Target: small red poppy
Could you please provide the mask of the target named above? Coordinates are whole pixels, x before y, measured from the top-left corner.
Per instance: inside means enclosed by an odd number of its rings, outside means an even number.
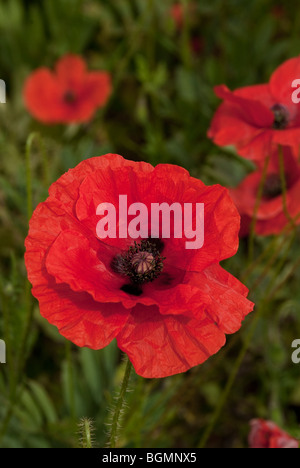
[[[300,143],[300,106],[292,102],[292,95],[295,90],[292,86],[293,81],[300,77],[300,56],[287,61],[274,71],[268,84],[262,84],[240,88],[232,92],[224,85],[216,86],[215,91],[216,95],[225,101],[219,106],[207,135],[219,146],[235,145],[239,154],[254,161],[261,162],[279,145],[290,147],[297,156]]]
[[[88,71],[85,62],[82,57],[75,55],[64,55],[56,64],[54,72],[46,68],[39,68],[30,75],[25,82],[23,95],[26,106],[29,111],[36,119],[48,124],[63,123],[87,122],[92,118],[96,110],[105,105],[111,93],[111,79],[109,73],[102,71]]]
[[[173,19],[176,25],[177,29],[181,29],[183,24],[184,16],[183,5],[180,3],[174,3],[176,4],[172,5],[170,12]]]
[[[249,436],[249,444],[250,448],[299,448],[299,441],[292,437],[287,433],[281,429],[273,422],[261,419],[255,419],[250,422],[251,430]]]
[[[284,208],[283,199],[283,188],[280,174],[278,152],[274,151],[270,161],[263,189],[263,195],[257,212],[256,221],[256,233],[263,236],[275,234],[279,234],[291,220],[287,218]],[[249,234],[251,224],[257,202],[258,195],[263,176],[263,169],[258,169],[243,180],[244,181],[235,189],[230,190],[231,196],[237,207],[242,218],[240,236],[243,237]],[[288,211],[291,218],[295,218],[295,223],[300,225],[300,216],[297,218],[300,213],[299,196],[300,198],[300,165],[296,161],[290,148],[286,147],[283,150],[286,187],[286,202]]]
[[[119,348],[127,353],[138,374],[151,379],[183,372],[205,361],[225,344],[225,334],[237,332],[245,316],[253,310],[253,304],[247,300],[248,289],[219,266],[220,261],[233,255],[237,252],[240,217],[226,189],[219,186],[208,187],[180,167],[164,164],[153,167],[148,163],[127,161],[118,155],[106,155],[84,161],[64,175],[51,186],[48,199],[37,207],[31,220],[26,245],[25,259],[29,279],[33,286],[32,293],[39,301],[41,314],[59,329],[60,333],[77,345],[98,349],[103,348],[116,338]],[[98,204],[109,203],[116,207],[116,220],[120,217],[119,195],[127,195],[129,207],[134,203],[142,203],[150,209],[153,203],[180,204],[183,208],[185,203],[204,203],[205,219],[205,242],[201,249],[185,249],[185,238],[147,236],[133,240],[129,236],[101,239],[96,234],[96,227],[100,217],[96,215]]]
[[[197,7],[195,2],[190,2],[188,6],[186,14],[188,15],[189,26],[190,44],[190,48],[193,53],[197,55],[201,53],[203,49],[204,45],[203,38],[199,34],[199,24],[197,24]],[[170,13],[173,19],[176,26],[177,32],[180,34],[184,24],[185,17],[185,13],[184,9],[183,4],[179,3],[175,3],[171,8]]]

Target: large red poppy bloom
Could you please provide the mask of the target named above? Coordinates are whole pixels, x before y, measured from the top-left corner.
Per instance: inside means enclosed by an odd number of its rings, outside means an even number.
[[[263,190],[263,195],[257,212],[256,221],[256,233],[259,235],[266,235],[279,234],[291,220],[291,218],[295,218],[295,224],[300,224],[300,216],[296,217],[300,212],[300,166],[294,158],[290,148],[283,148],[284,163],[286,186],[286,203],[290,218],[288,218],[284,209],[278,152],[274,151],[269,164]],[[230,194],[238,209],[242,219],[240,233],[241,237],[246,236],[249,232],[257,201],[260,186],[263,178],[263,169],[258,169],[243,180],[244,181],[235,189],[230,190]]]
[[[219,146],[235,145],[239,154],[254,161],[260,162],[266,158],[277,145],[290,146],[296,155],[298,155],[300,142],[300,106],[292,102],[292,95],[295,90],[292,86],[292,82],[300,77],[300,57],[289,59],[272,73],[269,83],[240,88],[232,92],[224,85],[215,87],[215,94],[225,101],[219,106],[207,135]]]
[[[56,63],[55,72],[45,68],[40,68],[33,72],[26,80],[23,93],[26,106],[30,113],[37,119],[47,124],[81,122],[87,122],[92,118],[96,110],[106,104],[111,92],[111,79],[109,73],[102,71],[88,71],[84,60],[80,56],[72,55],[66,55]]]
[[[249,444],[250,448],[299,448],[299,441],[290,436],[290,435],[281,429],[273,422],[261,419],[255,419],[250,422],[251,430],[249,436]]]
[[[219,266],[219,262],[235,254],[238,247],[239,215],[226,189],[219,186],[208,187],[180,167],[169,165],[159,165],[155,168],[145,162],[130,162],[118,155],[106,155],[84,161],[64,175],[51,186],[48,199],[37,207],[31,220],[26,245],[25,261],[33,294],[39,301],[41,314],[59,329],[60,333],[77,345],[98,349],[103,348],[116,338],[118,345],[130,358],[138,374],[151,378],[163,377],[182,372],[205,361],[225,344],[225,335],[236,332],[247,314],[253,310],[253,304],[246,299],[248,292],[246,287]],[[99,239],[96,234],[96,227],[100,217],[95,214],[100,203],[112,203],[116,208],[116,219],[119,219],[119,195],[128,195],[128,206],[138,201],[151,209],[151,203],[204,203],[205,219],[205,243],[200,250],[186,250],[184,238],[164,238],[132,239],[128,237]]]

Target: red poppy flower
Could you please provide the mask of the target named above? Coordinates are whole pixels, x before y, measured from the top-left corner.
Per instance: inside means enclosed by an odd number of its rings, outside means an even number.
[[[271,421],[267,421],[262,419],[255,419],[250,422],[251,430],[249,436],[249,444],[250,448],[299,448],[299,442],[277,426],[276,424]]]
[[[287,217],[284,209],[281,178],[280,174],[278,152],[274,151],[270,160],[263,190],[263,196],[257,213],[256,232],[259,235],[264,235],[279,234],[290,221]],[[242,237],[248,235],[251,223],[255,210],[259,189],[262,179],[262,169],[258,169],[247,177],[244,180],[236,189],[230,190],[231,196],[237,207],[242,218],[240,236]],[[291,218],[295,218],[295,222],[300,225],[300,216],[297,220],[297,216],[300,212],[299,198],[300,196],[300,165],[296,161],[290,149],[285,147],[283,150],[286,185],[287,190],[286,195],[287,208]]]
[[[37,207],[31,220],[26,245],[25,261],[33,294],[39,301],[41,314],[59,329],[60,333],[77,345],[98,349],[103,348],[116,338],[119,348],[127,353],[138,374],[152,379],[182,372],[205,361],[225,344],[225,334],[237,332],[245,316],[253,310],[253,304],[246,299],[248,292],[246,287],[219,266],[219,262],[235,254],[238,247],[239,215],[226,189],[219,186],[207,187],[200,181],[191,177],[185,169],[170,165],[159,165],[155,168],[146,163],[127,161],[118,155],[106,155],[84,161],[64,175],[51,186],[48,199]],[[176,238],[172,229],[169,237],[161,235],[155,238],[147,233],[134,240],[128,236],[104,239],[96,235],[98,222],[97,207],[103,203],[110,203],[116,207],[116,219],[125,214],[119,207],[119,195],[127,195],[129,207],[134,203],[142,203],[150,209],[153,203],[177,203],[182,207],[187,203],[204,203],[205,223],[205,241],[202,249],[185,249],[186,237]],[[125,227],[117,221],[117,228]],[[194,217],[193,226],[198,221]]]
[[[96,110],[106,104],[111,92],[111,79],[109,73],[102,71],[87,71],[86,63],[80,56],[72,55],[66,55],[56,63],[55,72],[45,68],[38,69],[31,74],[25,82],[24,91],[24,99],[26,106],[31,114],[37,119],[47,124],[81,122],[87,122],[92,118]]]
[[[278,68],[272,75],[268,84],[263,84],[241,88],[231,92],[225,85],[217,86],[214,92],[224,101],[218,109],[213,119],[208,135],[218,146],[235,145],[239,154],[254,161],[260,162],[270,155],[276,145],[289,146],[298,155],[300,140],[300,106],[292,102],[292,95],[295,90],[292,86],[292,82],[300,76],[300,56],[287,61]]]

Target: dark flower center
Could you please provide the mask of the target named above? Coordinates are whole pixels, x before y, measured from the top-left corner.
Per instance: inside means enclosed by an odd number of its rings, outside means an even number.
[[[271,175],[267,176],[263,191],[263,196],[270,199],[275,198],[281,195],[282,193],[282,185],[280,176],[277,174],[269,174]]]
[[[284,129],[288,126],[289,122],[289,113],[285,106],[284,106],[280,104],[275,104],[271,109],[274,115],[273,128],[278,130],[283,129]]]
[[[76,94],[71,90],[67,90],[69,91],[66,91],[63,98],[66,103],[69,104],[73,104],[77,99]]]
[[[163,260],[166,259],[160,255],[159,245],[154,238],[153,243],[151,239],[149,240],[143,240],[139,243],[135,242],[133,246],[130,247],[128,251],[123,254],[117,255],[113,260],[111,265],[113,270],[120,275],[128,278],[131,284],[124,285],[121,289],[130,294],[139,295],[141,294],[140,286],[146,283],[151,282],[159,276],[163,269]]]

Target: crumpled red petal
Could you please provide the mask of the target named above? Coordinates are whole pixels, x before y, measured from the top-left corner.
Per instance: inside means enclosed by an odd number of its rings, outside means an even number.
[[[149,307],[138,305],[134,308],[123,329],[117,337],[118,345],[130,358],[138,374],[144,377],[153,378],[184,372],[189,368],[197,365],[203,362],[218,351],[226,342],[226,334],[231,334],[240,329],[242,321],[253,309],[253,304],[247,299],[248,289],[235,278],[217,264],[200,273],[194,274],[189,283],[192,286],[197,287],[199,291],[198,304],[196,300],[190,304],[191,309],[180,314],[173,315],[171,303],[169,315],[165,310],[163,317],[156,306]]]
[[[195,314],[193,318],[182,316],[166,315],[162,317],[158,310],[155,306],[149,307],[138,305],[133,309],[127,322],[117,338],[118,346],[128,355],[138,374],[146,378],[159,378],[184,372],[192,367],[202,363],[219,350],[225,343],[225,335],[203,313]]]

